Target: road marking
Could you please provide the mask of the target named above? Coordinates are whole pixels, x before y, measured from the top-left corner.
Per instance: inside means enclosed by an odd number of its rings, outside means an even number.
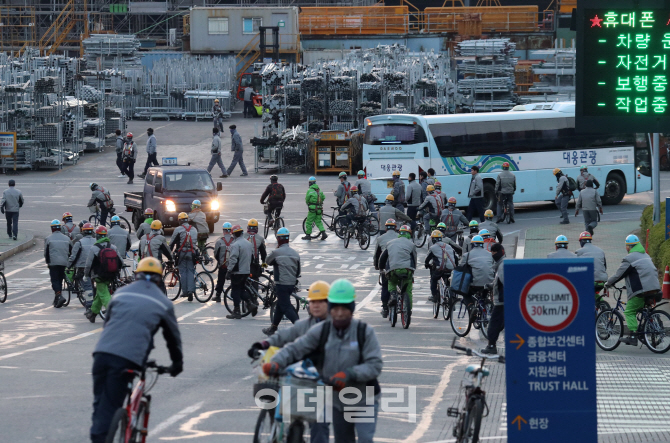
[[[467,361],[466,357],[461,357],[456,361],[446,366],[439,383],[429,401],[429,403],[424,409],[421,414],[421,420],[410,436],[405,439],[403,443],[410,443],[419,441],[430,427],[432,423],[433,417],[438,405],[442,400],[444,393],[448,385],[453,371],[455,367],[464,365]]]
[[[187,435],[170,437],[161,437],[160,440],[171,440],[190,439],[218,435],[252,436],[255,435],[251,432],[233,432],[211,431],[202,431],[193,428],[204,420],[206,420],[215,414],[229,412],[257,412],[258,408],[249,408],[247,409],[230,409],[216,410],[204,412],[197,416],[190,419],[185,423],[181,425],[179,429],[181,432],[188,433]]]
[[[177,319],[179,321],[181,321],[186,318],[195,314],[196,313],[208,308],[212,305],[212,302],[209,302],[203,306],[202,307],[197,309],[182,316]]]
[[[0,319],[0,322],[11,320],[20,317],[27,315],[33,314],[49,309],[54,307],[52,306],[48,306],[46,307],[41,309],[37,311],[31,311],[21,314],[13,316],[8,318],[2,319]],[[41,303],[37,306],[44,304],[45,303]]]
[[[204,402],[200,402],[191,406],[187,407],[173,415],[164,421],[155,426],[149,433],[152,437],[160,433],[180,420],[185,417],[195,412],[203,406]]]
[[[44,259],[42,258],[22,268],[17,269],[6,274],[5,273],[5,277],[8,277],[24,270],[32,268],[41,263],[44,263]],[[25,222],[25,219],[21,221]]]
[[[49,286],[46,286],[39,288],[36,290],[27,294],[11,299],[5,302],[6,303],[11,303],[29,296],[41,291],[45,290],[50,288],[50,284]],[[40,305],[42,304],[44,303],[40,303]]]
[[[31,352],[47,349],[57,345],[74,341],[90,336],[98,332],[102,331],[102,328],[98,328],[98,329],[84,333],[45,345],[5,355],[0,356],[0,360],[2,360],[22,355]]]
[[[375,297],[380,291],[381,287],[377,285],[377,287],[376,287],[370,291],[370,292],[357,306],[358,309],[361,309],[373,300]]]

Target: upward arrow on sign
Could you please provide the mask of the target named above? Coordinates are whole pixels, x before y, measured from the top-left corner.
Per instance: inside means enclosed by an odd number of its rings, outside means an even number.
[[[527,424],[527,422],[524,418],[519,415],[512,421],[512,424],[518,423],[518,430],[521,430],[521,426],[522,422],[525,424]]]

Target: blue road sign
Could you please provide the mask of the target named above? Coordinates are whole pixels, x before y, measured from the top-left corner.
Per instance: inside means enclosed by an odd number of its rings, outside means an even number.
[[[577,441],[581,443],[597,443],[596,368],[594,326],[594,275],[592,259],[525,259],[521,260],[506,260],[504,264],[505,282],[505,317],[507,409],[507,434],[509,443],[545,443]]]

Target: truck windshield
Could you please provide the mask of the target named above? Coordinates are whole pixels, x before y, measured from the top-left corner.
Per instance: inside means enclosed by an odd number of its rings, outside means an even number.
[[[208,173],[204,172],[197,172],[186,172],[164,173],[164,189],[168,191],[210,191],[214,189],[213,181]]]

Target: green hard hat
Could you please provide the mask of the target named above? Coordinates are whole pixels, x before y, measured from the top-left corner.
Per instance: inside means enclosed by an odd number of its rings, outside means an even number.
[[[351,303],[355,301],[355,289],[353,285],[349,280],[345,279],[337,279],[331,286],[328,295],[328,302],[332,303],[343,304],[347,304]]]

